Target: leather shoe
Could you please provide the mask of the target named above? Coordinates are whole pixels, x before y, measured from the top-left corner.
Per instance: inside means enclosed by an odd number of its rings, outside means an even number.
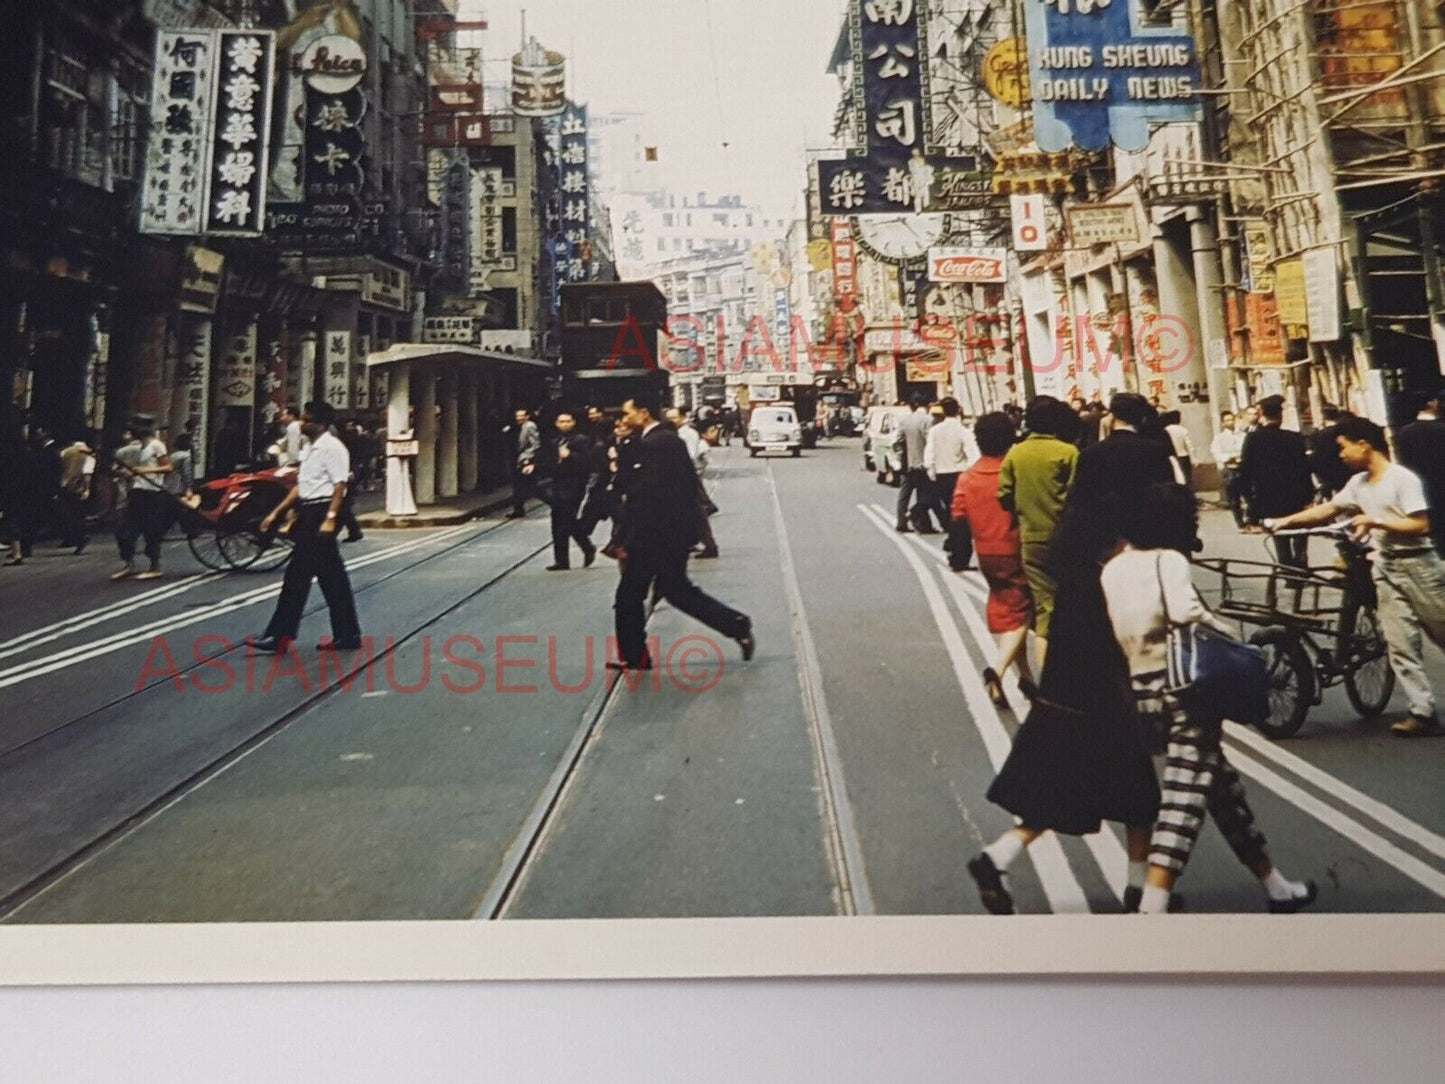
[[[1011,915],[1015,913],[1013,900],[1003,880],[1004,876],[987,853],[981,853],[967,863],[967,870],[976,883],[981,901],[988,912],[995,915]]]
[[[692,555],[695,559],[715,559],[719,558],[719,551],[715,548],[705,548],[693,552]]]
[[[570,566],[566,565],[555,565],[547,566],[546,571],[552,572],[565,571],[570,571]]]
[[[742,657],[745,662],[751,661],[755,653],[756,647],[756,641],[753,634],[750,630],[749,632],[737,638],[737,642],[742,652]]]
[[[1316,901],[1318,893],[1317,885],[1313,880],[1305,881],[1306,895],[1283,900],[1270,899],[1268,908],[1270,914],[1293,914],[1310,906]]]
[[[250,644],[258,653],[285,654],[293,641],[289,637],[264,636],[250,640]]]
[[[518,512],[514,511],[507,514],[504,518],[508,520],[513,520],[525,518],[526,514],[525,512]]]
[[[354,534],[350,534],[343,538],[342,542],[346,544],[359,543],[364,539],[364,534],[359,532]]]
[[[641,671],[650,671],[654,668],[650,659],[636,665],[615,661],[611,661],[606,664],[606,669],[614,672]]]
[[[896,533],[905,534],[913,533],[913,528],[906,526],[896,526],[895,529]]]
[[[345,639],[337,641],[331,640],[322,641],[316,645],[316,650],[321,651],[331,650],[352,652],[361,650],[363,643],[361,639]]]
[[[598,548],[594,545],[589,545],[584,552],[584,568],[590,568],[594,563],[598,554]]]

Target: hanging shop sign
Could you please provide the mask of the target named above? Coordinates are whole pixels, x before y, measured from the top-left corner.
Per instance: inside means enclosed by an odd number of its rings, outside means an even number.
[[[1147,148],[1152,124],[1200,121],[1198,55],[1193,37],[1169,28],[1141,26],[1141,5],[1132,0],[1024,0],[1029,51],[1029,71],[1036,141],[1047,152],[1076,147],[1091,151],[1104,150],[1111,142],[1123,150],[1137,152]]]
[[[442,181],[439,205],[440,256],[438,273],[434,281],[435,292],[442,295],[466,293],[469,279],[469,247],[471,232],[471,171],[464,155],[456,155],[445,169]]]
[[[824,215],[920,214],[975,206],[989,194],[976,155],[960,154],[942,146],[934,131],[932,89],[928,73],[930,5],[927,0],[851,0],[849,7],[849,34],[853,66],[861,75],[853,80],[853,146],[844,158],[818,161],[820,195]]]
[[[213,32],[205,30],[163,30],[157,33],[151,103],[152,126],[148,142],[139,224],[140,233],[194,235],[201,232],[207,201],[207,152],[210,141],[214,95],[216,41]]]
[[[503,173],[499,167],[476,168],[472,172],[471,190],[473,199],[472,218],[474,225],[471,241],[471,286],[476,292],[488,288],[490,274],[500,267],[503,254],[503,241],[501,195]]]
[[[1019,252],[1042,251],[1048,248],[1045,198],[1042,194],[1010,195],[1010,206],[1013,248]]]
[[[423,342],[428,343],[455,344],[473,344],[477,342],[479,331],[478,321],[472,316],[427,316],[423,324]]]
[[[204,477],[209,440],[209,399],[213,329],[213,319],[203,316],[189,316],[183,318],[179,335],[179,357],[175,385],[178,410],[173,410],[171,429],[173,433],[183,432],[187,425],[176,422],[177,413],[193,432],[193,454],[196,477]]]
[[[177,28],[222,29],[232,25],[230,20],[218,10],[202,0],[144,0],[142,7],[142,17],[159,28]]]
[[[512,57],[512,111],[519,116],[540,117],[562,114],[566,106],[565,86],[566,78],[565,59],[563,55],[545,48],[534,37],[521,52]]]
[[[1309,336],[1311,342],[1336,342],[1342,337],[1341,282],[1336,249],[1332,246],[1310,249],[1303,257]]]
[[[261,398],[258,424],[262,429],[263,434],[268,434],[279,419],[281,408],[285,406],[289,374],[287,360],[287,346],[290,336],[281,330],[280,321],[273,320],[266,322],[266,332],[260,344],[258,388]]]
[[[1218,171],[1204,165],[1205,157],[1201,125],[1191,123],[1159,124],[1151,133],[1145,154],[1143,176],[1151,202],[1163,205],[1178,205],[1210,200],[1223,194],[1228,188],[1228,179]]]
[[[985,56],[983,63],[984,88],[996,100],[1015,109],[1021,108],[1031,97],[1026,49],[1017,37],[1010,37],[997,42]]]
[[[371,335],[362,334],[357,336],[357,348],[353,361],[351,375],[353,386],[353,405],[356,410],[365,411],[371,408],[371,388],[368,370],[368,358],[373,348]]]
[[[254,408],[256,400],[257,341],[258,329],[254,319],[243,322],[233,322],[223,344],[224,352],[220,361],[217,374],[215,406]]]
[[[195,245],[189,245],[186,250],[179,291],[179,306],[181,311],[210,314],[216,312],[221,292],[224,268],[224,257],[221,253]]]
[[[826,240],[815,240],[808,243],[806,250],[806,254],[809,267],[812,271],[820,273],[830,270],[832,258],[831,243]]]
[[[588,111],[586,106],[569,102],[561,119],[558,158],[562,236],[571,248],[571,254],[559,267],[559,279],[567,284],[592,280],[592,269],[582,255],[582,247],[589,241],[592,217],[588,136]]]
[[[1098,204],[1079,204],[1066,209],[1072,243],[1075,248],[1087,248],[1104,244],[1134,245],[1142,240],[1142,229],[1135,204],[1130,201]]]
[[[221,236],[261,236],[265,223],[266,183],[271,121],[275,39],[271,32],[247,31],[219,31],[216,36],[215,110],[209,146],[207,175],[209,194],[206,204],[205,233]]]
[[[323,355],[321,360],[324,376],[325,399],[336,410],[349,410],[351,405],[352,332],[348,330],[331,330],[322,333]]]
[[[774,293],[774,340],[775,344],[787,343],[791,327],[791,308],[788,290],[782,286],[775,286]]]
[[[1295,259],[1278,263],[1274,266],[1275,292],[1281,322],[1287,329],[1308,329],[1309,312],[1305,270],[1303,260]],[[1307,331],[1300,335],[1291,334],[1290,338],[1302,338],[1308,335]]]
[[[1248,290],[1264,293],[1272,293],[1275,288],[1275,277],[1273,269],[1273,248],[1268,224],[1263,218],[1251,218],[1244,221],[1242,229],[1245,253],[1245,265],[1248,281],[1245,285]]]
[[[409,271],[384,265],[377,265],[361,276],[361,299],[363,303],[404,313],[411,312],[411,280]]]
[[[1245,297],[1246,326],[1249,333],[1249,360],[1256,365],[1284,365],[1286,360],[1286,345],[1279,317],[1278,303],[1272,295],[1264,293],[1247,293]]]
[[[1007,251],[1002,248],[969,248],[940,246],[929,250],[928,278],[935,283],[1001,283],[1007,280]]]
[[[366,54],[361,44],[349,36],[338,34],[328,34],[311,42],[298,54],[293,54],[293,73],[305,81],[310,88],[327,95],[339,95],[355,89],[366,76],[368,67]]]
[[[831,224],[832,239],[831,244],[834,295],[839,307],[846,311],[856,306],[859,288],[858,273],[858,252],[856,243],[852,236],[849,222],[845,219],[834,219]]]

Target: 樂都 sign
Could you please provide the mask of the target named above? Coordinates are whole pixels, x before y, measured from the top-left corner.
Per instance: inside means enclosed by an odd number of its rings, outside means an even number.
[[[264,228],[275,44],[272,32],[249,31],[221,31],[216,34],[215,110],[208,157],[209,197],[206,204],[205,233],[224,236],[260,236]]]
[[[1126,151],[1142,151],[1148,144],[1152,124],[1197,121],[1200,115],[1198,100],[1200,77],[1194,38],[1173,28],[1144,26],[1140,0],[1023,0],[1025,5],[1035,137],[1042,151],[1056,151],[1074,147],[1097,152],[1111,143]]]
[[[932,91],[928,71],[930,6],[927,0],[850,0],[848,32],[854,70],[851,110],[854,126],[852,146],[845,157],[817,162],[822,212],[826,215],[916,214],[981,206],[987,202],[988,188],[979,171],[978,155],[948,154],[937,143],[933,126]]]
[[[929,251],[928,278],[935,283],[957,283],[972,284],[1005,282],[1007,278],[1007,251],[1001,248],[987,248],[977,249],[940,246]]]

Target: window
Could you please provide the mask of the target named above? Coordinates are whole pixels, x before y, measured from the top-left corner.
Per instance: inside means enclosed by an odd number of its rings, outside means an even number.
[[[664,213],[663,218],[663,225],[670,228],[674,223],[674,216],[670,213]]]
[[[503,207],[501,211],[502,233],[502,252],[510,254],[515,253],[517,249],[517,209],[513,207]]]

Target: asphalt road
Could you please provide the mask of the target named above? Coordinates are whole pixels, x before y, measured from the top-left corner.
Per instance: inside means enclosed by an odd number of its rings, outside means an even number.
[[[162,582],[111,584],[108,539],[80,559],[48,550],[22,568],[0,570],[0,916],[13,923],[981,913],[964,861],[1011,822],[983,796],[1019,719],[990,707],[978,673],[990,657],[979,577],[949,573],[934,539],[891,532],[893,495],[861,470],[857,442],[833,442],[799,459],[750,460],[740,448],[717,452],[714,479],[722,560],[693,565],[698,584],[753,616],[760,647],[753,662],[664,604],[650,620],[664,666],[632,689],[608,673],[615,566],[552,574],[546,514],[427,532],[375,532],[346,551],[372,656],[324,661],[312,645],[328,631],[317,595],[295,660],[249,656],[242,641],[265,625],[280,574],[207,575],[174,544]],[[1280,868],[1320,882],[1322,911],[1439,911],[1445,898],[1445,741],[1399,742],[1386,729],[1403,707],[1363,724],[1333,691],[1296,738],[1278,744],[1236,729],[1228,741]],[[1110,831],[1087,840],[1046,838],[1014,872],[1020,911],[1118,911],[1125,862],[1119,836]],[[1193,912],[1260,912],[1261,890],[1208,831],[1182,885]],[[1206,531],[1212,550],[1247,557],[1259,549],[1210,514]],[[1431,665],[1445,691],[1445,666],[1436,652]]]

